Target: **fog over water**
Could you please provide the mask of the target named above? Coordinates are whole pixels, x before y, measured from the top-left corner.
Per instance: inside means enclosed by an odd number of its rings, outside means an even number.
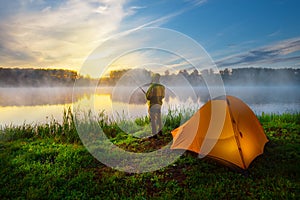
[[[117,90],[113,87],[103,87],[95,89],[89,88],[82,88],[74,93],[73,88],[69,87],[62,88],[56,87],[54,88],[0,88],[0,125],[31,123],[41,123],[48,122],[53,117],[58,121],[62,120],[63,109],[74,106],[79,105],[83,102],[87,102],[98,111],[105,110],[108,115],[112,115],[117,112],[121,113],[125,110],[130,118],[147,115],[147,106],[144,94],[140,88],[124,88]],[[226,94],[238,97],[246,103],[256,114],[260,115],[263,113],[291,113],[300,112],[300,94],[299,87],[294,86],[274,87],[246,87],[226,86]],[[191,88],[172,87],[174,88],[167,88],[163,108],[163,112],[167,112],[168,108],[199,108],[210,99],[208,90],[204,87],[194,88],[194,92],[191,92]],[[145,86],[144,90],[148,89]]]

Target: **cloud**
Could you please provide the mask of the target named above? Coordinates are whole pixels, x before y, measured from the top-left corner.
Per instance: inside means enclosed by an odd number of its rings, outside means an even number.
[[[299,53],[300,49],[300,38],[291,38],[293,39],[284,40],[271,45],[259,48],[243,53],[232,55],[216,61],[216,64],[220,67],[228,67],[251,66],[258,65],[271,66],[274,64],[278,65],[281,64],[285,64],[285,62],[292,62],[299,61],[300,57]]]
[[[268,35],[269,37],[273,37],[277,36],[281,34],[281,30],[276,30],[278,31],[273,32]]]
[[[191,3],[195,6],[199,6],[207,2],[207,0],[186,0],[186,1]]]
[[[132,6],[128,8],[127,11],[127,16],[131,16],[135,14],[137,11],[142,10],[148,8],[145,6]]]
[[[132,0],[65,0],[61,1],[43,0],[22,0],[10,1],[0,0],[3,5],[0,9],[1,16],[0,21],[0,66],[11,67],[44,67],[69,68],[79,70],[85,60],[96,47],[113,36],[119,35],[129,34],[133,31],[149,26],[158,27],[164,24],[183,13],[193,9],[191,4],[198,6],[206,2],[206,0],[197,1],[195,0],[189,1],[190,5],[162,12],[154,12],[146,14],[142,12],[145,8],[157,9],[158,5],[147,4],[137,5],[132,5]],[[141,38],[135,38],[131,41],[136,43],[143,39],[142,35]],[[127,44],[117,44],[120,48]],[[103,54],[106,53],[104,48]]]
[[[1,31],[0,36],[0,58],[2,66],[25,66],[30,65],[43,66],[56,66],[60,67],[80,65],[86,56],[103,40],[118,29],[122,20],[126,15],[124,8],[125,1],[113,0],[109,1],[105,0],[93,0],[85,1],[73,0],[63,1],[59,4],[52,4],[56,1],[48,1],[20,0],[11,4],[7,3],[5,7],[9,10],[0,22]],[[15,8],[15,12],[11,11]]]

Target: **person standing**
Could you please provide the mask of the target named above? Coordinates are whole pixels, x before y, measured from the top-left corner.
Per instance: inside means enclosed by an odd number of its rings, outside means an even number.
[[[161,131],[162,127],[161,111],[161,107],[163,103],[163,99],[165,96],[165,88],[164,86],[160,84],[160,75],[155,73],[152,77],[152,82],[146,93],[146,98],[148,102],[149,109],[148,109],[150,117],[152,131],[152,135],[154,135]]]

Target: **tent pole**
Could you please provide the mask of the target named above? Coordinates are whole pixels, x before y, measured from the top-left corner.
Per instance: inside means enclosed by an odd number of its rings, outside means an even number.
[[[233,126],[235,139],[238,147],[239,153],[241,157],[244,169],[246,169],[246,166],[242,150],[238,135],[239,131],[238,129],[238,125],[236,121],[233,116],[230,106],[230,103],[228,99],[227,98],[226,96],[226,102],[227,102],[230,115],[230,116]]]

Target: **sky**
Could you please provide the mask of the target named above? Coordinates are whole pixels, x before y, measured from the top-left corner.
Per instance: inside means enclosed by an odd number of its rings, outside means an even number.
[[[95,49],[115,35],[128,34],[133,30],[138,30],[147,27],[158,27],[173,30],[185,35],[201,45],[219,69],[245,67],[300,68],[300,1],[296,0],[188,0],[66,0],[59,1],[47,0],[16,0],[12,1],[0,0],[0,67],[37,68],[59,68],[75,70],[79,71],[88,57]],[[138,41],[142,40],[142,36],[135,36],[140,38],[134,38]],[[104,48],[102,54],[106,53]]]

